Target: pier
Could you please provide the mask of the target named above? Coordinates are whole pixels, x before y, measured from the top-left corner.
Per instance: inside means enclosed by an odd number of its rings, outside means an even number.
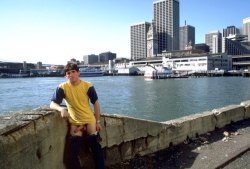
[[[193,138],[197,138],[202,135],[222,128],[233,123],[239,122],[250,118],[250,100],[234,105],[230,105],[210,111],[195,114],[168,121],[159,122],[116,115],[110,115],[103,113],[101,117],[101,123],[103,127],[101,134],[102,140],[101,144],[105,155],[105,164],[107,168],[121,163],[125,161],[148,155],[177,146]],[[46,107],[24,112],[0,115],[0,169],[34,169],[38,168],[45,169],[55,169],[53,168],[67,169],[67,130],[68,126],[65,120],[61,118],[59,113]],[[84,168],[94,168],[94,166],[89,149],[86,146],[81,152],[80,158]],[[225,161],[232,157],[230,156],[218,156],[217,159],[221,158],[221,161]],[[203,163],[209,166],[205,168],[214,168],[214,163]]]

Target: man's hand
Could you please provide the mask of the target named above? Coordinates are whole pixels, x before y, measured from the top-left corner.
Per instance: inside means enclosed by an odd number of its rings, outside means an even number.
[[[99,133],[102,129],[101,124],[98,122],[96,124],[96,129]]]
[[[69,116],[69,114],[67,110],[66,109],[62,107],[63,108],[60,108],[61,117],[64,118],[68,118]]]

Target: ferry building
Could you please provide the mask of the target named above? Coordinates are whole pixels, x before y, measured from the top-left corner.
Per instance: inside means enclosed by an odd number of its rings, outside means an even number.
[[[202,54],[198,55],[192,55],[181,57],[174,56],[172,57],[162,57],[164,66],[172,68],[172,70],[183,72],[183,71],[188,72],[194,71],[197,72],[204,72],[212,70],[223,70],[227,71],[232,69],[232,57],[227,55],[228,54]]]

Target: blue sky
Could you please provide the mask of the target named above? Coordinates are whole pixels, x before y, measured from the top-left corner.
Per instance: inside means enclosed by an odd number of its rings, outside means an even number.
[[[0,61],[10,61],[34,63],[39,61],[50,64],[64,64],[72,58],[82,61],[83,55],[94,54],[110,51],[117,54],[118,58],[123,57],[130,58],[130,25],[146,21],[151,22],[153,15],[153,0],[0,0]],[[250,16],[249,8],[250,4],[250,0],[241,0],[237,1],[233,0],[180,0],[180,26],[184,25],[185,21],[196,28],[196,43],[204,43],[205,34],[211,31],[221,30],[232,25],[238,27],[242,27],[242,20]]]

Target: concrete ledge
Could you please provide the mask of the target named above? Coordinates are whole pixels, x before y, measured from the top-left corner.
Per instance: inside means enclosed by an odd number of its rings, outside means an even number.
[[[241,102],[240,106],[241,105],[245,107],[245,114],[244,118],[246,119],[250,118],[250,99],[249,101]]]
[[[103,140],[101,143],[105,157],[105,163],[107,166],[112,164],[119,163],[125,160],[133,158],[137,155],[144,155],[156,152],[167,148],[171,145],[176,145],[190,138],[212,131],[217,127],[220,128],[228,124],[245,119],[250,118],[250,101],[245,101],[237,105],[231,105],[216,109],[210,112],[199,113],[168,121],[162,122],[158,122],[133,118],[124,116],[103,114],[101,117],[101,122],[103,129],[100,134]],[[50,169],[54,168],[67,169],[64,158],[66,145],[67,125],[66,121],[60,117],[59,113],[48,108],[44,108],[16,114],[0,116],[0,169],[26,169],[43,168]],[[85,151],[80,155],[81,161],[85,168],[93,168],[94,164],[91,160],[91,153],[85,143],[83,143]]]
[[[225,126],[226,125],[230,124],[232,122],[236,122],[244,119],[245,115],[245,110],[244,106],[240,105],[230,105],[222,108],[216,109],[213,110],[213,111],[215,115],[217,121],[216,126],[216,127],[221,128]]]

